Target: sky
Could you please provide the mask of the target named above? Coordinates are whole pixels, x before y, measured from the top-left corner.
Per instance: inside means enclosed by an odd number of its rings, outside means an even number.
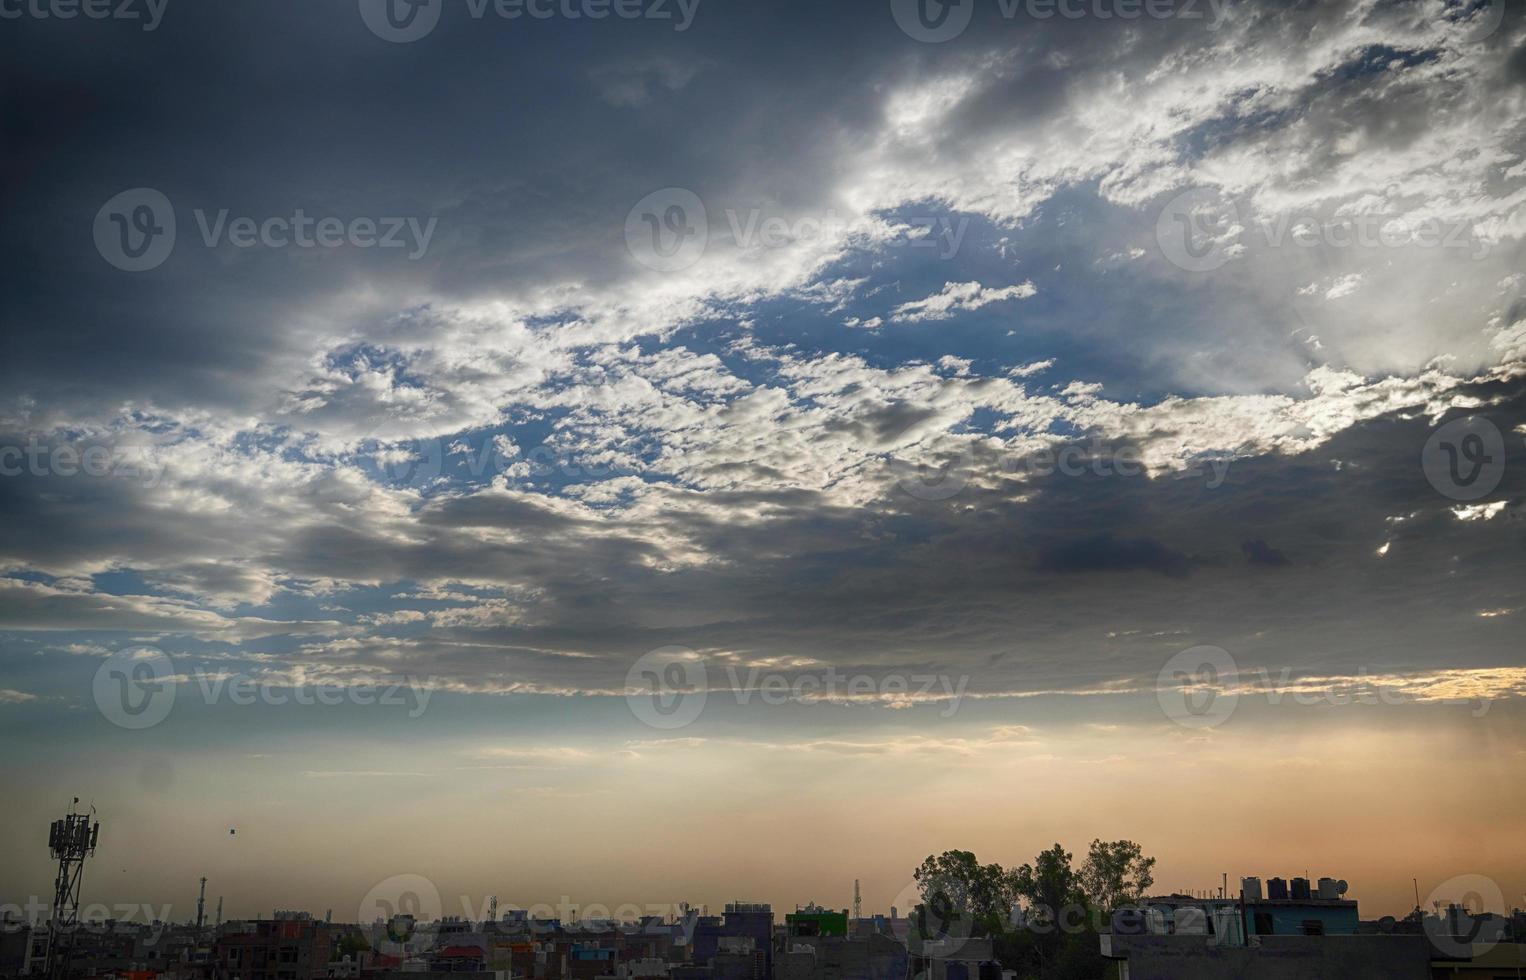
[[[1517,3],[934,0],[826,3],[699,0],[334,0],[233,3],[4,1],[0,247],[0,773],[6,786],[0,903],[49,894],[46,828],[78,796],[104,824],[85,900],[192,910],[199,876],[234,916],[295,907],[350,920],[403,889],[446,914],[541,903],[649,909],[748,900],[847,907],[857,878],[868,910],[907,909],[917,863],[949,847],[1015,866],[1051,844],[1129,837],[1156,856],[1159,889],[1207,889],[1242,875],[1344,877],[1367,917],[1465,897],[1494,908],[1525,905],[1526,596],[1526,9]]]

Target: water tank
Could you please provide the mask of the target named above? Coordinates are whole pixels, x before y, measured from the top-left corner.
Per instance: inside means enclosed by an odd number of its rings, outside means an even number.
[[[1116,910],[1112,913],[1111,922],[1111,934],[1129,936],[1144,935],[1148,933],[1148,917],[1146,909],[1125,907]]]
[[[1226,905],[1213,908],[1214,944],[1225,946],[1246,946],[1243,920],[1239,909],[1231,905]]]
[[[1335,900],[1339,898],[1340,894],[1337,881],[1334,879],[1326,877],[1322,877],[1318,879],[1317,888],[1317,895],[1320,900]]]
[[[1149,908],[1147,912],[1147,926],[1150,935],[1164,935],[1168,933],[1164,912],[1157,908]]]
[[[1198,907],[1184,906],[1176,909],[1174,919],[1174,932],[1178,935],[1208,935],[1207,916],[1203,909]]]
[[[1285,900],[1289,898],[1287,884],[1286,880],[1279,877],[1273,877],[1267,881],[1267,898],[1270,900]]]
[[[1241,898],[1246,901],[1260,901],[1262,897],[1262,888],[1260,878],[1252,876],[1241,878]]]
[[[1309,880],[1303,877],[1294,877],[1291,881],[1291,897],[1295,900],[1309,900],[1312,896]]]

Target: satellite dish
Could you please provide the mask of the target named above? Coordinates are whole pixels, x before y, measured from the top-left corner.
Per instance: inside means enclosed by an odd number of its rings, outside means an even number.
[[[1381,934],[1391,934],[1396,926],[1396,921],[1393,916],[1384,916],[1378,920],[1378,928]]]
[[[1337,894],[1342,895],[1346,894],[1349,887],[1348,883],[1345,879],[1341,879],[1336,884],[1336,888]]]

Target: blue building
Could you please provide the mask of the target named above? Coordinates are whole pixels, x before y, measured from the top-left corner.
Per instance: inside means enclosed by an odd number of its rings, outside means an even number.
[[[1323,877],[1315,890],[1306,879],[1269,879],[1264,896],[1259,878],[1243,878],[1240,896],[1177,894],[1147,898],[1142,903],[1149,915],[1136,921],[1140,933],[1215,935],[1220,929],[1233,927],[1242,936],[1346,936],[1358,934],[1359,921],[1358,902],[1344,898],[1346,883]]]
[[[773,977],[773,919],[771,907],[768,903],[755,903],[733,902],[725,907],[723,935],[729,937],[741,937],[750,938],[754,941],[755,949],[764,953],[764,977]]]
[[[1322,877],[1314,889],[1306,878],[1295,877],[1288,883],[1279,878],[1270,879],[1263,899],[1259,878],[1242,878],[1241,894],[1248,934],[1253,936],[1322,935],[1354,935],[1358,932],[1359,918],[1356,901],[1343,898],[1347,890],[1346,882]]]
[[[690,958],[693,965],[704,967],[708,967],[710,960],[717,954],[719,938],[727,934],[723,920],[717,916],[699,916],[693,926],[690,943]]]

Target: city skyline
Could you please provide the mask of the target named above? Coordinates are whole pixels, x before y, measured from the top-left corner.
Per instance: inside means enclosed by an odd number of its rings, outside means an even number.
[[[0,773],[5,783],[0,899],[51,894],[47,829],[77,796],[104,826],[84,878],[85,901],[183,904],[206,875],[237,917],[289,907],[351,915],[380,881],[422,874],[447,901],[545,902],[846,904],[857,880],[867,908],[899,904],[923,858],[957,848],[1012,869],[1059,842],[1082,858],[1090,841],[1135,841],[1158,862],[1156,890],[1207,889],[1246,875],[1345,878],[1366,914],[1397,916],[1463,885],[1501,913],[1526,903],[1526,657],[1526,12],[1515,0],[1084,0],[329,0],[323,3],[0,0],[5,220],[0,232]]]

